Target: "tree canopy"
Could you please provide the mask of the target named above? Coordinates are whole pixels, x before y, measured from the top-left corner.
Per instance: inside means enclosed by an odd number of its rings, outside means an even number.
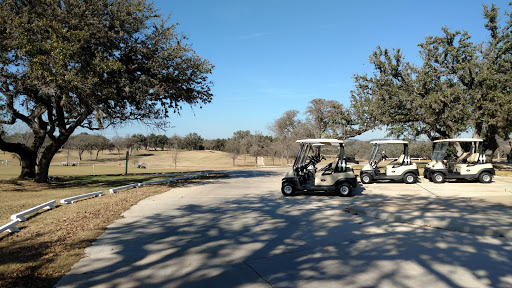
[[[143,0],[104,0],[90,1],[68,0],[5,0],[0,2],[0,127],[0,149],[19,154],[22,160],[22,177],[35,177],[37,181],[45,183],[51,158],[78,127],[94,130],[121,123],[127,120],[136,120],[165,126],[165,119],[172,113],[179,113],[183,104],[200,105],[209,103],[212,98],[208,76],[214,66],[198,56],[186,42],[187,38],[176,30],[176,24],[169,25],[152,5]],[[28,145],[6,141],[5,131],[8,126],[18,122],[26,124],[34,135],[34,140]],[[49,139],[50,143],[44,150],[39,151],[45,139]],[[36,158],[40,151],[42,157]]]
[[[385,126],[392,136],[417,137],[424,134],[430,139],[454,137],[465,131],[472,130],[475,137],[482,137],[486,139],[489,148],[494,151],[498,147],[496,136],[508,138],[512,130],[512,97],[510,97],[512,69],[511,38],[512,17],[506,13],[503,27],[498,20],[499,10],[495,5],[483,5],[483,15],[486,20],[485,28],[489,31],[489,40],[482,43],[472,43],[469,32],[442,28],[442,36],[427,36],[424,42],[419,44],[420,49],[421,65],[415,65],[407,61],[399,49],[385,49],[378,47],[369,58],[374,70],[371,75],[355,75],[355,88],[351,94],[351,106],[358,122],[370,128]]]

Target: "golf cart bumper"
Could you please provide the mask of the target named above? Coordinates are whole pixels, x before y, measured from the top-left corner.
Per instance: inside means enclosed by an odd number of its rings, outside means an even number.
[[[488,172],[492,174],[494,177],[495,175],[495,171],[494,166],[493,168],[489,168],[483,169],[480,171],[480,175],[482,172]]]
[[[285,183],[292,183],[290,184],[294,185],[295,189],[301,189],[301,186],[299,181],[297,177],[284,177],[282,180],[282,188]]]
[[[352,177],[354,178],[350,178],[342,179],[338,180],[337,184],[343,182],[349,183],[352,187],[353,188],[357,188],[358,186],[358,184],[357,177]]]
[[[429,173],[430,169],[430,167],[424,167],[423,173],[423,177],[426,178],[428,178]]]

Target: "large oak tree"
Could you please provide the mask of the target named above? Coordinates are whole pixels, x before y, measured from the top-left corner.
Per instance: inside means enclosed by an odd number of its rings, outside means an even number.
[[[169,114],[179,112],[183,104],[196,105],[210,103],[212,96],[208,77],[213,67],[209,62],[199,57],[186,42],[187,38],[176,30],[176,24],[170,25],[158,13],[151,3],[141,0],[2,0],[0,4],[0,113],[0,149],[18,154],[22,163],[22,171],[20,177],[33,178],[38,182],[46,182],[50,163],[53,157],[77,128],[100,129],[129,120],[136,120],[162,125]],[[10,142],[5,138],[9,125],[23,122],[34,134],[33,142],[27,144]],[[42,148],[44,140],[49,138],[50,144]]]
[[[512,98],[510,94],[512,79],[512,48],[511,35],[512,19],[510,14],[505,13],[504,26],[500,26],[498,19],[499,9],[494,6],[484,5],[483,15],[486,20],[485,28],[490,32],[489,40],[482,43],[472,43],[468,31],[451,31],[446,28],[442,29],[443,35],[426,37],[425,42],[419,44],[422,63],[416,66],[406,61],[400,50],[378,48],[369,58],[375,72],[369,75],[355,75],[356,86],[352,94],[351,104],[358,122],[369,127],[386,126],[392,136],[407,136],[414,137],[425,135],[432,140],[436,138],[452,138],[465,131],[472,130],[475,136],[487,139],[487,147],[494,151],[498,146],[496,136],[508,138],[512,130]]]

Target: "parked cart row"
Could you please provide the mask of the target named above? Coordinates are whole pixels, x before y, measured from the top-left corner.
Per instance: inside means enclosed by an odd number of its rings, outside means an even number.
[[[357,186],[357,180],[353,170],[348,164],[348,160],[345,156],[343,140],[333,139],[305,139],[296,141],[300,144],[299,152],[291,169],[282,180],[281,192],[285,196],[292,196],[298,192],[311,191],[319,191],[334,192],[341,196],[351,196],[352,192]],[[434,140],[435,146],[431,161],[426,165],[423,175],[426,179],[438,183],[442,183],[447,179],[473,179],[485,183],[491,183],[495,173],[492,163],[486,159],[483,153],[482,139],[468,138]],[[363,184],[370,184],[375,181],[388,180],[398,180],[408,184],[413,184],[418,181],[419,171],[416,163],[411,162],[407,141],[399,140],[379,140],[370,142],[373,147],[368,162],[361,170],[359,177]],[[385,145],[402,145],[402,153],[398,158],[394,159],[382,168],[377,165],[388,158],[385,151],[381,149]],[[323,167],[317,168],[318,164],[326,158],[321,154],[322,147],[337,147],[338,151],[336,159]],[[447,157],[449,149],[456,152],[457,158]],[[450,147],[455,145],[457,149]]]

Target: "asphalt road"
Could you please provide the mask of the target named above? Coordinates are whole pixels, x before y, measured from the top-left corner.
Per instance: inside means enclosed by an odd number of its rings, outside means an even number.
[[[86,251],[86,256],[58,283],[56,287],[462,287],[512,287],[512,242],[509,238],[482,236],[381,220],[346,212],[348,205],[366,193],[362,188],[351,198],[313,194],[284,198],[280,192],[280,183],[286,169],[262,169],[233,172],[231,177],[185,186],[144,200],[124,213],[124,218],[117,221]]]

